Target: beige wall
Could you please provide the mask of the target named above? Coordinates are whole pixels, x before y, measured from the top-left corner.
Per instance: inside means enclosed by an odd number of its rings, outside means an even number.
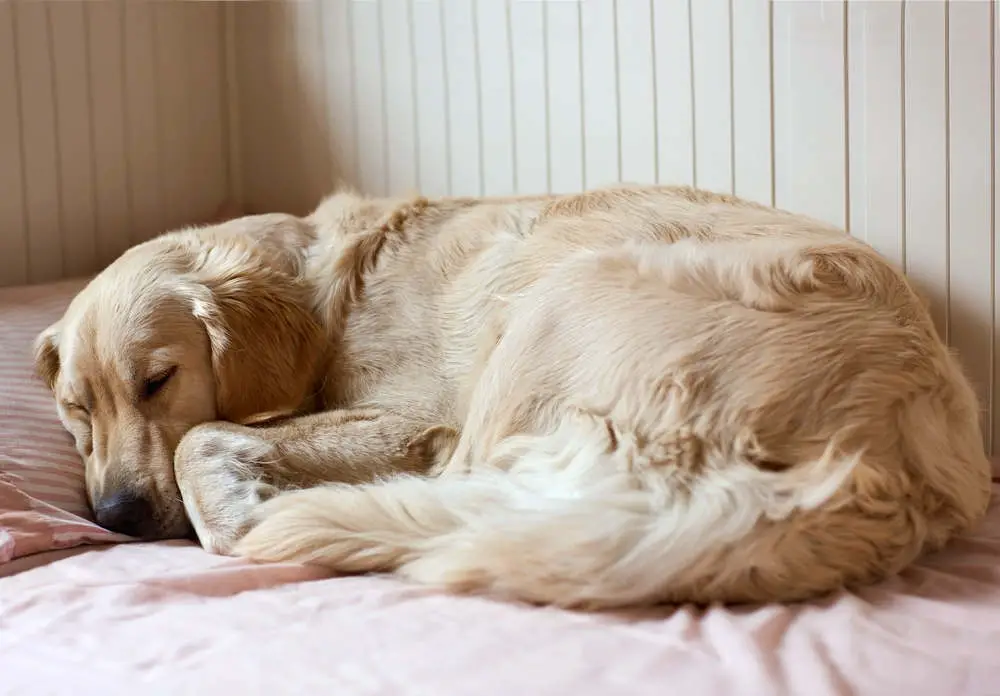
[[[0,284],[38,282],[93,272],[133,244],[167,228],[208,217],[225,199],[229,188],[224,49],[224,8],[220,2],[147,2],[52,0],[0,0]]]
[[[205,217],[227,196],[240,199],[252,210],[306,211],[339,181],[372,193],[482,194],[573,190],[619,180],[692,183],[761,200],[841,224],[900,264],[931,296],[938,325],[967,363],[994,425],[989,439],[1000,436],[996,358],[996,93],[998,10],[987,0],[845,2],[834,0],[303,0],[296,2],[101,2],[0,0],[0,284],[41,280],[95,269],[129,244],[176,224]]]

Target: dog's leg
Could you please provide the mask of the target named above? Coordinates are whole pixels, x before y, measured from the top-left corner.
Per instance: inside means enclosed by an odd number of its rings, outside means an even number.
[[[427,473],[441,466],[450,455],[458,434],[447,426],[433,426],[398,415],[372,410],[338,410],[301,417],[266,427],[250,427],[223,422],[209,423],[194,428],[184,436],[175,454],[175,473],[187,514],[204,548],[215,553],[227,553],[251,526],[254,508],[281,490],[309,487],[326,483],[365,483],[397,473]]]

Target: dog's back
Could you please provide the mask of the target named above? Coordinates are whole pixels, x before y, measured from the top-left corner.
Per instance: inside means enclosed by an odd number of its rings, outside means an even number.
[[[356,204],[386,208],[367,215],[383,221],[338,238],[336,284],[354,282],[343,271],[346,257],[359,269],[343,324],[342,403],[400,408],[441,418],[463,432],[444,474],[436,481],[406,477],[360,488],[319,490],[283,495],[264,506],[265,519],[238,548],[253,557],[310,560],[358,570],[359,558],[374,558],[370,571],[391,567],[422,581],[558,604],[604,606],[665,600],[729,601],[797,599],[894,573],[925,548],[934,548],[982,517],[989,495],[989,466],[982,449],[975,395],[905,278],[868,247],[833,228],[799,216],[689,189],[631,188],[549,199]],[[357,207],[343,221],[364,218]]]

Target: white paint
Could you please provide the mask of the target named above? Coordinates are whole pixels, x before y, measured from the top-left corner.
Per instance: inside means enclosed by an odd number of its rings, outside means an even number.
[[[148,3],[39,0],[0,4],[0,256],[0,284],[35,282],[95,271],[128,246],[174,226],[207,218],[229,195],[253,211],[305,211],[335,183],[352,184],[371,193],[488,194],[571,190],[620,181],[691,183],[727,191],[843,225],[901,265],[930,297],[937,327],[958,348],[989,410],[1000,384],[996,369],[996,156],[997,10],[984,0],[900,2],[719,0],[302,0],[292,3]],[[1000,409],[992,409],[992,430],[1000,433]]]
[[[948,24],[950,129],[949,148],[950,245],[949,254],[949,309],[951,320],[951,342],[959,352],[984,404],[991,402],[991,353],[994,343],[993,328],[993,221],[992,212],[993,190],[991,153],[993,145],[990,48],[992,28],[989,3],[950,3]]]
[[[698,186],[715,191],[731,193],[734,188],[733,155],[732,51],[731,36],[730,0],[700,0],[691,4],[691,26],[693,62],[691,69],[693,87],[696,181]],[[759,101],[764,101],[762,93]]]
[[[902,105],[902,14],[898,3],[851,3],[848,14],[849,72],[848,96],[850,127],[849,137],[850,159],[850,226],[854,233],[879,249],[892,261],[902,268],[904,251],[902,211],[903,198]]]
[[[208,219],[225,200],[227,184],[224,139],[226,135],[222,3],[161,3],[54,1],[0,2],[0,191],[0,286],[91,274],[135,243],[177,225]]]

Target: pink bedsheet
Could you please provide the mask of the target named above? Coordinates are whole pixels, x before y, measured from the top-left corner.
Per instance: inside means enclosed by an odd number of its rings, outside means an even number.
[[[242,694],[318,694],[336,696],[606,696],[836,694],[975,696],[1000,693],[1000,504],[994,504],[985,527],[882,586],[804,606],[665,611],[599,616],[517,606],[483,599],[451,597],[384,578],[322,578],[318,572],[295,566],[249,566],[237,560],[211,556],[186,543],[137,544],[88,549],[0,580],[0,693],[29,695],[202,694],[233,691]]]

